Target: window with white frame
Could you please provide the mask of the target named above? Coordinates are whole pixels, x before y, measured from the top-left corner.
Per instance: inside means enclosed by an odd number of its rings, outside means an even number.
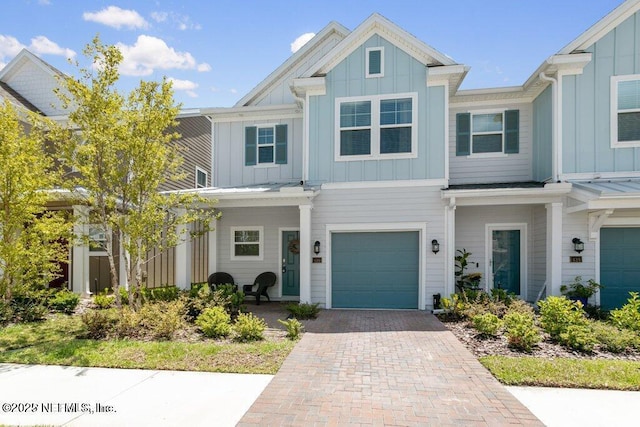
[[[207,186],[207,180],[208,176],[207,172],[200,168],[196,166],[195,171],[195,176],[196,180],[195,184],[195,188],[206,188]]]
[[[336,99],[336,160],[346,161],[350,160],[403,158],[416,157],[417,153],[417,94],[403,94],[403,95],[344,98]]]
[[[503,135],[504,131],[503,122],[503,112],[496,113],[471,114],[472,130],[472,154],[487,153],[503,153]]]
[[[456,156],[492,156],[506,154],[514,154],[519,152],[519,110],[501,110],[497,111],[468,112],[456,114]]]
[[[90,224],[88,237],[89,243],[89,248],[90,252],[106,252],[106,245],[107,237],[105,232],[98,226],[91,226]]]
[[[262,125],[250,126],[245,127],[245,166],[273,166],[287,163],[288,152],[287,143],[288,135],[287,124],[260,124]]]
[[[263,260],[263,227],[231,227],[231,260]]]
[[[611,147],[635,147],[640,146],[640,75],[627,75],[623,76],[611,76]]]
[[[376,47],[372,48],[366,48],[366,78],[379,77],[384,77],[384,49],[381,47]]]

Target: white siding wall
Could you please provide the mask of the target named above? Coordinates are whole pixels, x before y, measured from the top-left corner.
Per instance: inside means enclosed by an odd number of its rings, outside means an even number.
[[[541,205],[533,207],[532,240],[532,255],[531,253],[532,265],[530,266],[531,272],[531,280],[529,283],[527,298],[528,301],[534,301],[546,280],[546,254],[547,212],[545,206]],[[541,296],[544,298],[544,294]]]
[[[465,108],[451,108],[449,116],[449,145],[450,167],[450,184],[517,182],[528,181],[532,179],[532,107],[530,103],[523,104],[509,104],[488,107],[482,106],[473,109]],[[482,157],[456,156],[456,113],[497,110],[518,109],[520,113],[519,153],[496,157]]]
[[[219,187],[240,186],[272,182],[292,182],[302,180],[302,149],[303,127],[302,118],[275,121],[251,121],[216,123],[214,127],[214,179],[213,186]],[[244,152],[245,142],[245,127],[259,125],[262,124],[288,124],[288,153],[287,164],[267,166],[245,166]]]
[[[322,190],[321,194],[315,198],[312,213],[312,224],[311,241],[320,241],[322,246],[320,255],[323,259],[323,264],[311,264],[311,300],[324,305],[326,301],[326,265],[328,245],[326,239],[327,224],[406,223],[426,223],[426,235],[427,247],[422,252],[426,258],[426,269],[421,286],[423,291],[423,296],[428,306],[432,306],[432,294],[437,293],[444,293],[445,275],[445,209],[440,197],[440,189],[436,187],[415,187],[409,188],[346,189],[334,190]],[[430,249],[430,241],[436,238],[441,244],[441,251],[437,254],[433,254]]]
[[[59,86],[53,76],[45,71],[39,66],[30,61],[24,61],[11,75],[5,78],[5,82],[12,88],[35,106],[47,116],[64,114],[59,100],[52,90]]]
[[[279,271],[281,267],[279,240],[279,228],[299,228],[299,208],[295,207],[232,208],[222,209],[222,217],[216,225],[217,233],[217,270],[231,274],[239,285],[252,283],[258,274],[268,271],[272,271],[280,277]],[[264,226],[263,247],[264,255],[262,261],[251,260],[247,261],[231,261],[231,240],[230,227],[237,226]],[[268,291],[272,297],[281,295],[281,285],[278,281],[275,286]]]
[[[566,284],[571,283],[576,276],[582,276],[583,280],[595,278],[596,272],[596,241],[589,240],[588,223],[588,214],[584,212],[569,214],[563,213],[562,258],[562,284]],[[584,243],[584,251],[579,254],[574,251],[572,241],[576,237],[580,238]],[[569,263],[569,257],[578,255],[582,257],[582,263]]]

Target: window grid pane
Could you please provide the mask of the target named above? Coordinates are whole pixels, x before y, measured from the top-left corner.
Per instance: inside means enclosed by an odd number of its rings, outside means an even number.
[[[494,114],[479,114],[473,115],[472,121],[473,123],[473,133],[486,132],[502,132],[503,128],[503,120],[502,113],[498,113]]]
[[[371,154],[371,133],[369,129],[365,129],[363,130],[349,130],[341,131],[340,136],[340,156],[359,155],[367,155]]]
[[[351,127],[371,126],[371,101],[359,101],[357,102],[346,102],[340,104],[340,128]]]
[[[404,124],[408,124],[412,123],[412,98],[404,98],[400,99],[381,100],[380,105],[380,124],[383,125]]]
[[[273,163],[274,161],[274,151],[273,146],[266,146],[262,147],[258,147],[258,163]]]
[[[629,113],[618,113],[618,141],[628,142],[629,141],[640,141],[640,112],[633,112]]]
[[[631,81],[622,81],[618,83],[618,110],[639,109],[640,107],[640,80],[635,80]]]
[[[260,232],[257,230],[236,230],[234,233],[234,240],[236,243],[259,242],[260,240]]]
[[[399,127],[397,128],[385,128],[381,129],[380,134],[381,139],[380,144],[380,151],[382,154],[399,153],[411,153],[411,127]]]
[[[502,134],[489,134],[485,135],[473,135],[473,153],[489,153],[502,152]]]
[[[258,144],[261,145],[273,144],[274,140],[274,133],[273,128],[269,127],[270,128],[259,128],[258,131]]]
[[[199,186],[206,187],[206,180],[207,176],[206,173],[203,172],[199,170],[197,170],[197,183]]]

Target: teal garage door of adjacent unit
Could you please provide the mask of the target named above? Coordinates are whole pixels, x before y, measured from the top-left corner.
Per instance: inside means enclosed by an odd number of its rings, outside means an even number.
[[[412,309],[418,309],[419,269],[419,232],[358,232],[354,233],[332,233],[331,252],[331,280],[332,308]]]
[[[602,309],[609,309],[618,308],[625,304],[631,291],[640,292],[640,228],[601,228],[600,233],[600,282],[603,286],[600,297]]]

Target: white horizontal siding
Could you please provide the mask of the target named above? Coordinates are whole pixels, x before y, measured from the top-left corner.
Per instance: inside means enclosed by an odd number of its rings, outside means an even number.
[[[596,277],[596,241],[589,239],[588,224],[588,214],[584,212],[569,214],[564,213],[563,218],[562,247],[562,284],[566,284],[571,283],[576,276],[581,276],[585,281]],[[572,239],[576,237],[580,238],[584,243],[584,251],[579,254],[574,251]],[[570,263],[570,256],[582,256],[582,263]]]
[[[272,121],[255,121],[216,123],[214,127],[214,186],[219,187],[241,186],[273,182],[294,182],[302,179],[302,141],[303,124],[301,118]],[[287,164],[266,166],[245,166],[244,160],[245,134],[245,126],[258,126],[262,124],[287,124],[288,143]]]
[[[440,189],[436,187],[416,187],[410,188],[358,189],[323,190],[313,201],[311,241],[320,240],[322,247],[320,256],[324,258],[322,264],[311,264],[311,298],[314,303],[326,304],[327,279],[326,275],[327,245],[326,239],[327,225],[350,224],[373,224],[388,224],[417,223],[426,224],[426,242],[436,239],[443,244],[445,236],[445,208],[440,197]],[[430,247],[422,248],[426,261],[426,268],[421,285],[426,304],[431,305],[431,296],[435,293],[444,293],[445,275],[445,255],[444,244],[440,253],[432,254]]]
[[[479,106],[478,110],[499,110],[516,109],[520,110],[519,153],[498,157],[482,157],[456,156],[456,113],[475,112],[466,108],[454,108],[450,110],[449,119],[449,151],[450,165],[449,169],[450,179],[450,184],[493,183],[506,182],[517,182],[528,181],[532,179],[532,107],[530,103],[498,106],[488,108]]]

